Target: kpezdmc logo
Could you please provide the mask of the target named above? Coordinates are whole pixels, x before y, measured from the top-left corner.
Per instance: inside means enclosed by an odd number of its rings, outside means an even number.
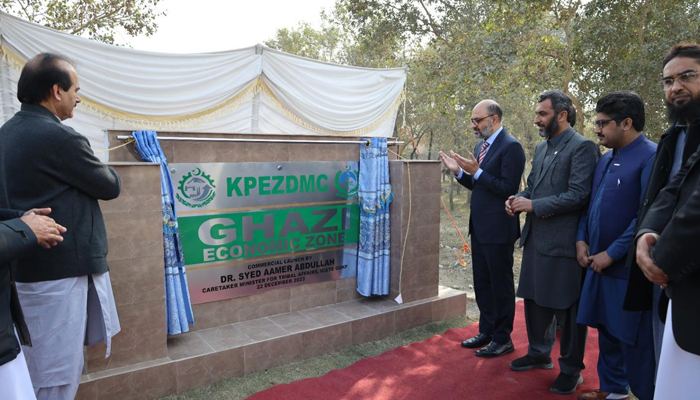
[[[335,184],[337,192],[336,196],[348,198],[353,197],[357,194],[359,187],[359,179],[358,181],[359,172],[356,170],[352,170],[350,166],[346,166],[344,171],[342,170],[337,171],[335,178]]]
[[[176,194],[178,201],[187,206],[193,208],[200,208],[210,203],[215,198],[215,187],[214,182],[209,175],[205,174],[201,169],[197,168],[186,175],[179,182],[178,191]]]

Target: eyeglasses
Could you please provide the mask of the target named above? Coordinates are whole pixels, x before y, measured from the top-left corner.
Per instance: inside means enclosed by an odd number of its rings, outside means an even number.
[[[490,117],[494,116],[493,114],[485,117],[479,118],[471,118],[470,120],[471,124],[477,125],[478,124],[483,120]]]
[[[687,71],[677,75],[676,77],[667,77],[662,79],[661,81],[664,91],[670,90],[673,86],[676,80],[681,86],[685,86],[687,84],[694,82],[698,77],[698,72],[694,71]]]
[[[613,117],[609,119],[605,119],[597,120],[594,122],[595,126],[599,129],[601,129],[606,126],[609,122],[614,121]]]

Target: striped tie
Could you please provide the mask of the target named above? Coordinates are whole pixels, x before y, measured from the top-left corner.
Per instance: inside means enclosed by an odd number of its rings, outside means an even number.
[[[478,163],[481,164],[487,152],[487,150],[489,146],[489,142],[486,142],[486,140],[483,144],[478,156]]]

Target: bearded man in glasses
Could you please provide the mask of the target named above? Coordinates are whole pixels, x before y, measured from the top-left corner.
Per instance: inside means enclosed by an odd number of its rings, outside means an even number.
[[[518,190],[525,164],[525,154],[520,142],[502,127],[502,109],[494,100],[484,100],[477,104],[472,111],[471,125],[476,137],[481,139],[468,159],[453,152],[449,156],[440,151],[441,159],[445,166],[454,173],[461,184],[472,191],[470,210],[469,232],[471,236],[473,277],[476,299],[480,314],[478,334],[462,342],[462,347],[479,349],[474,354],[479,357],[490,358],[502,356],[515,350],[511,339],[515,310],[515,295],[513,273],[513,259],[514,245],[520,234],[518,218],[505,214],[502,202]]]
[[[653,310],[654,342],[658,363],[655,399],[695,398],[700,387],[697,377],[700,373],[700,323],[698,308],[700,301],[700,261],[694,248],[700,235],[697,201],[699,196],[697,171],[698,147],[700,140],[700,47],[696,44],[679,44],[672,47],[663,60],[663,75],[662,82],[669,119],[673,125],[661,136],[646,193],[639,214],[635,239],[627,260],[630,275],[624,306],[625,310],[636,311]],[[663,321],[671,316],[673,328],[664,332]],[[668,352],[667,365],[662,361]],[[672,298],[672,308],[668,298]]]

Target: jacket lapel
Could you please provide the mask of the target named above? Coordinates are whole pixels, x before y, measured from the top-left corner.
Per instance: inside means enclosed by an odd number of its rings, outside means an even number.
[[[481,162],[481,166],[485,165],[494,153],[502,141],[504,135],[508,135],[505,129],[505,127],[499,134],[494,141],[490,146],[487,153],[486,154],[482,163]]]
[[[552,156],[542,168],[541,172],[538,177],[535,187],[537,187],[547,173],[552,164],[557,157],[560,152],[565,148],[568,142],[575,132],[570,128],[561,134],[565,135],[559,143],[555,148]],[[545,144],[542,156],[543,160],[546,154],[547,146]]]

